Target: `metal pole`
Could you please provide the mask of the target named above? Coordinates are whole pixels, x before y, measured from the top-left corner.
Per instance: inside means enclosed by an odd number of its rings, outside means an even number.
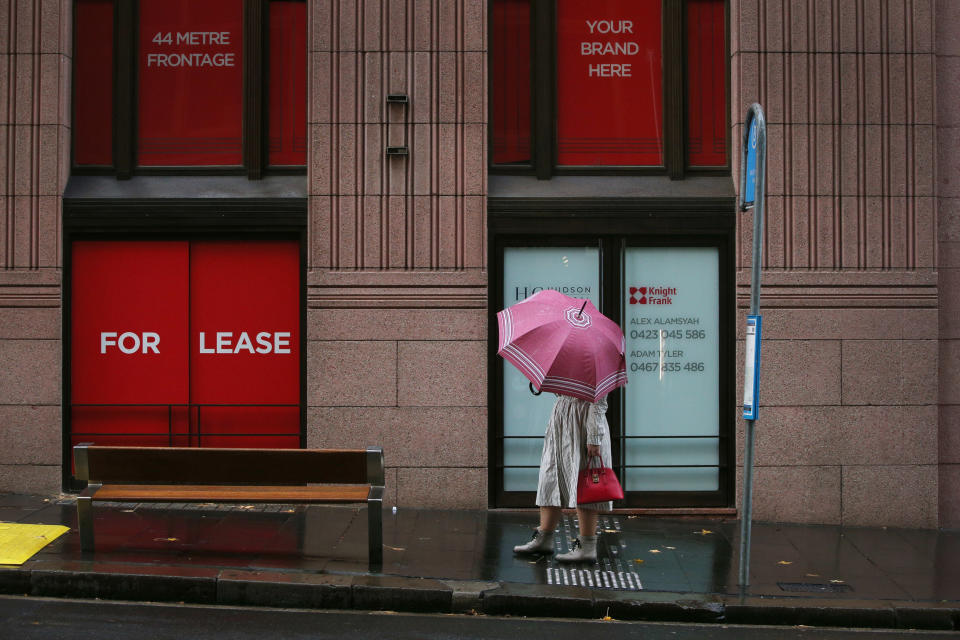
[[[750,315],[759,315],[761,282],[760,278],[764,225],[765,163],[766,156],[765,119],[762,107],[755,102],[748,108],[740,164],[741,178],[740,203],[746,202],[747,168],[747,157],[752,125],[755,121],[756,144],[755,169],[755,190],[753,202],[754,215],[753,220],[753,247],[751,269],[751,284]],[[747,419],[745,423],[745,440],[743,506],[741,516],[740,557],[739,585],[743,587],[749,586],[749,571],[752,519],[754,432],[755,420]],[[754,388],[754,402],[758,403],[759,389]],[[741,210],[746,211],[751,207],[742,205]]]
[[[749,586],[749,568],[751,537],[752,519],[753,452],[754,426],[754,420],[745,420],[744,488],[743,493],[743,505],[741,517],[740,550],[740,557],[739,564],[740,570],[738,584],[742,586]]]

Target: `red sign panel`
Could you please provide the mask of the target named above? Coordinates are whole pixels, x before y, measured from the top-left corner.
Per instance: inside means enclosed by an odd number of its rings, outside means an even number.
[[[74,100],[73,129],[74,135],[74,162],[79,165],[112,165],[113,65],[113,16],[114,8],[112,0],[81,0],[75,4],[75,15]]]
[[[71,430],[73,443],[188,446],[299,447],[300,438],[300,309],[299,245],[295,242],[146,242],[78,241],[73,244],[71,331]]]
[[[74,243],[72,259],[71,356],[74,371],[71,396],[75,403],[148,404],[152,403],[179,404],[188,402],[188,363],[185,357],[188,334],[188,242],[136,242],[84,241]]]
[[[688,158],[690,166],[725,166],[727,161],[726,73],[725,28],[725,8],[723,0],[689,0],[687,4],[687,40],[688,142]]]
[[[663,114],[662,109],[661,0],[557,0],[557,109],[558,165],[598,165],[662,165]]]
[[[496,0],[492,5],[492,18],[493,38],[491,54],[492,63],[492,122],[493,164],[526,163],[531,162],[531,44],[530,40],[531,18],[530,0]]]
[[[240,165],[242,157],[242,0],[140,0],[139,106],[139,164],[146,166],[171,165]]]
[[[299,1],[281,1],[275,0],[269,3],[270,38],[269,137],[269,165],[306,165],[306,49],[306,3]]]
[[[74,242],[72,250],[71,360],[72,364],[71,390],[73,443],[94,441],[100,444],[127,444],[160,445],[171,443],[163,434],[186,429],[182,407],[189,402],[187,359],[183,357],[188,345],[188,244],[184,242],[124,242]]]
[[[299,447],[300,356],[299,289],[299,245],[288,242],[210,242],[193,244],[191,255],[191,402],[200,406],[198,435],[202,446],[236,446],[235,442],[245,442],[244,446]],[[267,424],[277,427],[272,433],[264,433]]]

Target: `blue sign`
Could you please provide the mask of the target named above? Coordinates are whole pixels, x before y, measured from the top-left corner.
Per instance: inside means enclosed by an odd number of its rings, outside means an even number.
[[[747,420],[756,420],[758,415],[760,363],[761,353],[760,347],[762,320],[761,315],[747,315],[744,382],[743,418]]]
[[[743,205],[753,204],[755,200],[756,188],[757,145],[758,141],[757,119],[755,117],[751,119],[747,144],[746,167],[746,179],[743,200]]]

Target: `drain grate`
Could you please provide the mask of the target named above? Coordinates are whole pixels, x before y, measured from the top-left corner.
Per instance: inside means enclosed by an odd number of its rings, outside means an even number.
[[[844,583],[796,583],[778,582],[777,584],[783,591],[792,592],[829,593],[843,593],[853,591],[852,585]]]
[[[639,575],[631,571],[619,571],[596,569],[574,569],[547,567],[547,584],[580,586],[621,590],[638,591],[643,589]]]

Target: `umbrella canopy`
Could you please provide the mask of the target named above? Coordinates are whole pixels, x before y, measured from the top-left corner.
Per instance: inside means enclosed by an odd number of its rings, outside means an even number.
[[[497,314],[499,330],[499,354],[523,373],[537,390],[553,392],[595,402],[613,390],[627,383],[624,334],[618,325],[598,311],[589,300],[575,299],[553,290],[543,290]]]

